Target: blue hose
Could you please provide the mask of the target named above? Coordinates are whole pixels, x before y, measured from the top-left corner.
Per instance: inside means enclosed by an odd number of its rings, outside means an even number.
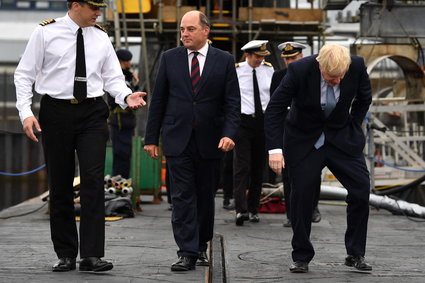
[[[29,174],[33,173],[42,169],[47,166],[44,164],[39,167],[30,171],[19,173],[14,173],[0,172],[0,175],[9,176],[20,176]]]

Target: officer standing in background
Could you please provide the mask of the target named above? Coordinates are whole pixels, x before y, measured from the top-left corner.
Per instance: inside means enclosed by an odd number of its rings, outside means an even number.
[[[241,123],[239,128],[237,141],[234,150],[234,193],[236,213],[236,226],[244,225],[244,221],[259,222],[258,211],[261,192],[264,166],[266,161],[264,126],[264,112],[270,99],[270,83],[274,70],[271,64],[264,61],[264,57],[271,54],[266,48],[267,40],[253,40],[244,45],[241,49],[245,52],[246,57],[246,61],[236,65],[236,69],[240,87],[241,99]]]
[[[132,146],[131,140],[135,133],[136,121],[134,110],[129,108],[123,109],[115,102],[112,96],[108,95],[108,102],[110,110],[110,115],[108,121],[110,128],[110,135],[112,143],[113,158],[112,173],[113,176],[120,175],[127,180],[130,176],[130,170]],[[140,82],[137,74],[130,71],[131,65],[132,53],[127,50],[121,49],[116,52],[122,71],[124,75],[127,86],[133,91],[137,91],[139,88],[138,83]]]
[[[281,56],[285,62],[286,67],[291,63],[303,58],[302,50],[308,46],[297,42],[285,42],[278,45],[279,50],[281,50]],[[283,226],[286,227],[291,227],[290,212],[290,197],[291,187],[288,176],[288,172],[285,168],[282,173],[282,180],[284,184],[284,195],[286,207],[286,211],[287,219]],[[320,190],[321,178],[318,178],[315,192],[314,207],[312,217],[312,222],[317,223],[321,221],[321,216],[320,212],[318,208],[318,203],[320,195]],[[281,82],[287,71],[287,67],[285,69],[274,71],[272,78],[270,88],[270,94],[272,95]]]
[[[68,13],[63,17],[43,22],[33,32],[15,73],[15,81],[17,100],[16,104],[25,133],[32,141],[39,142],[34,131],[42,132],[42,142],[46,164],[49,188],[51,237],[58,260],[52,267],[52,271],[59,272],[75,270],[78,251],[81,259],[79,266],[79,271],[106,271],[113,268],[113,263],[100,259],[104,256],[105,228],[104,172],[106,145],[108,137],[107,118],[109,114],[108,106],[102,98],[104,91],[108,91],[122,108],[128,107],[135,109],[146,105],[142,97],[147,93],[138,92],[134,93],[127,87],[114,50],[106,31],[95,22],[101,14],[100,7],[106,7],[104,0],[68,0]],[[81,210],[80,232],[79,236],[75,219],[73,182],[75,171],[75,153],[78,157],[81,181],[80,186]],[[34,115],[31,109],[33,84],[36,92],[42,95],[40,104],[39,121]]]

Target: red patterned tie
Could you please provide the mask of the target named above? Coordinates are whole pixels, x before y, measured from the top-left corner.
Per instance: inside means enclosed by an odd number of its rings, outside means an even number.
[[[191,82],[194,94],[195,95],[197,94],[199,85],[200,77],[200,69],[199,62],[197,56],[200,53],[198,52],[192,52],[193,56],[191,64],[191,76],[190,74]]]

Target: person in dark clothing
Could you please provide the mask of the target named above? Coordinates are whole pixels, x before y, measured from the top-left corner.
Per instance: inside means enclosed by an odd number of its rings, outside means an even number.
[[[282,51],[281,56],[285,62],[287,67],[293,62],[303,58],[302,50],[306,48],[306,46],[300,43],[296,42],[286,42],[279,44],[278,48]],[[284,194],[286,209],[287,221],[282,225],[285,227],[291,227],[290,212],[290,197],[291,187],[288,176],[288,172],[285,168],[282,172],[282,179],[284,187]],[[312,222],[317,223],[321,221],[321,216],[320,212],[318,208],[318,203],[320,195],[320,188],[321,178],[319,178],[317,182],[315,193],[314,206],[312,218]],[[274,71],[272,78],[270,88],[270,94],[272,95],[283,79],[286,73],[287,68]]]
[[[119,175],[126,179],[130,177],[130,170],[132,146],[131,140],[135,133],[136,121],[134,110],[128,108],[123,109],[116,104],[112,96],[108,95],[108,103],[110,110],[110,114],[108,122],[110,129],[110,135],[112,143],[113,158],[112,173],[113,176]],[[137,91],[139,88],[138,84],[139,80],[137,74],[130,71],[131,65],[132,53],[127,50],[122,49],[115,51],[119,60],[121,68],[123,72],[127,86],[133,91]]]
[[[372,271],[372,266],[365,261],[368,219],[369,213],[370,179],[363,151],[365,144],[365,137],[362,126],[372,100],[371,85],[363,57],[351,56],[347,48],[334,44],[326,44],[320,50],[319,55],[308,56],[290,64],[287,73],[273,94],[265,113],[265,123],[266,143],[269,154],[269,165],[278,175],[287,167],[292,189],[290,197],[292,228],[293,232],[292,243],[292,263],[288,269],[293,273],[308,273],[308,266],[315,254],[314,248],[310,240],[312,213],[314,208],[315,188],[323,167],[327,166],[348,192],[346,199],[347,205],[347,227],[345,235],[345,244],[347,255],[344,264],[362,271]]]

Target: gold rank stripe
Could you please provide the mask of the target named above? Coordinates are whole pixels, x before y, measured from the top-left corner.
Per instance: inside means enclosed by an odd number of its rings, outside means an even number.
[[[55,22],[55,19],[48,19],[50,20],[46,20],[40,23],[38,23],[42,26],[44,26]]]
[[[98,24],[95,24],[95,27],[105,32],[106,34],[107,32],[107,30],[103,27]]]

